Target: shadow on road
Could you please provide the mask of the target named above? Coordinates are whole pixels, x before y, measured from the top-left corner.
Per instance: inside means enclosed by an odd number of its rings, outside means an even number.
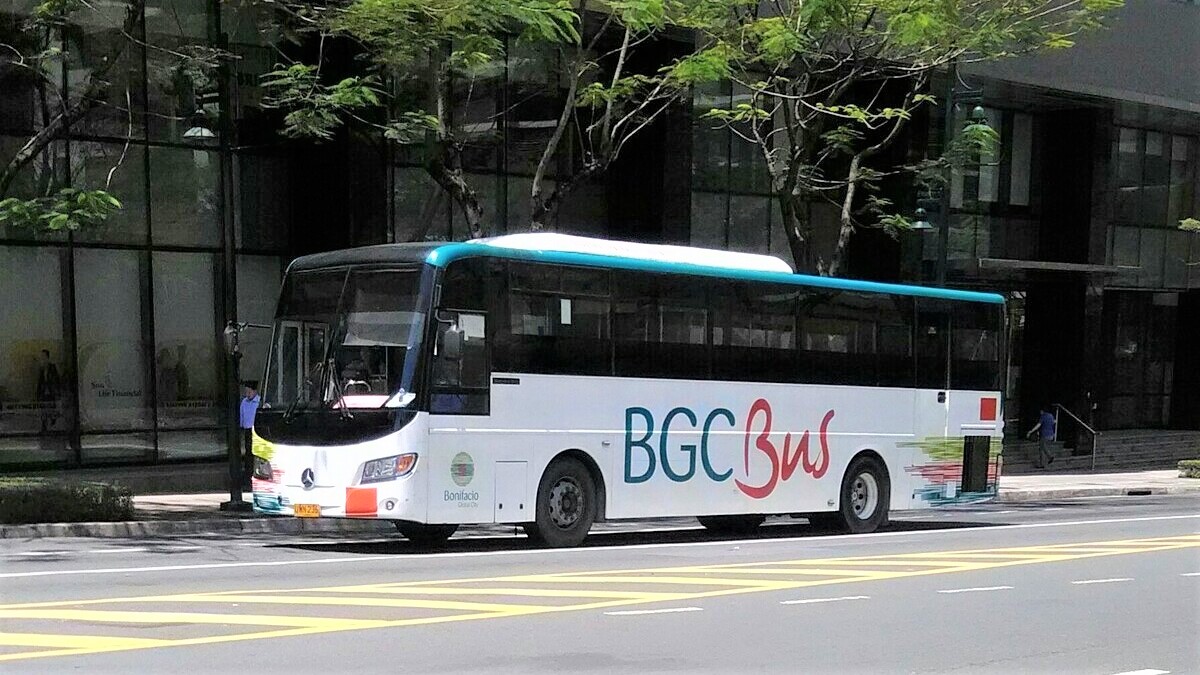
[[[395,540],[309,542],[292,542],[270,545],[270,548],[295,549],[315,552],[381,555],[416,555],[455,552],[484,552],[514,550],[528,550],[539,548],[520,532],[520,528],[495,528],[489,533],[454,537],[445,543],[437,546],[420,546],[411,543],[397,535]],[[839,533],[833,530],[820,528],[805,524],[784,523],[774,524],[769,522],[754,533],[747,535],[716,534],[699,527],[648,531],[593,531],[581,548],[602,548],[634,545],[782,539],[787,538],[826,536]],[[999,522],[945,521],[927,522],[897,520],[878,531],[885,532],[981,528],[1006,524]]]

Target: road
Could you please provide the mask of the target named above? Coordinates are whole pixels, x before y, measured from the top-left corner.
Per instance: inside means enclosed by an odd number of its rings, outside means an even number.
[[[1200,673],[1200,497],[1176,496],[1067,501],[1019,506],[998,504],[898,515],[887,532],[857,536],[829,535],[788,520],[766,527],[760,538],[714,539],[685,521],[605,524],[584,549],[538,550],[501,528],[468,531],[437,552],[419,552],[398,539],[200,537],[164,540],[37,540],[3,543],[0,558],[0,666],[5,673],[102,672],[462,673],[607,672],[1015,673]]]

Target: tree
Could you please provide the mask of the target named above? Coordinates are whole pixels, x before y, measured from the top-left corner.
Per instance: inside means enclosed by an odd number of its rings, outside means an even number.
[[[459,208],[473,237],[489,233],[478,193],[465,172],[464,153],[498,115],[482,123],[453,111],[470,109],[474,93],[489,80],[502,79],[507,50],[516,43],[554,52],[562,70],[554,74],[562,94],[551,130],[541,146],[528,198],[531,230],[545,228],[574,189],[607,170],[630,141],[655,121],[697,81],[696,65],[687,53],[660,68],[632,70],[630,64],[640,48],[661,37],[665,30],[686,17],[692,4],[675,0],[501,0],[350,0],[314,7],[307,3],[287,3],[286,21],[295,35],[325,44],[330,39],[351,40],[371,64],[366,73],[331,81],[322,71],[324,50],[319,48],[316,63],[283,64],[267,76],[268,105],[285,110],[284,131],[289,136],[329,139],[345,120],[375,128],[396,144],[423,147],[425,170]],[[549,178],[566,144],[571,143],[575,161],[556,181]],[[461,96],[455,97],[454,82],[467,83]]]
[[[119,196],[111,191],[114,176],[126,159],[135,124],[134,95],[129,89],[120,90],[115,75],[120,63],[135,49],[154,50],[156,63],[168,71],[164,77],[186,73],[193,80],[211,79],[225,53],[202,44],[184,44],[168,35],[158,44],[147,39],[145,28],[145,0],[127,0],[116,7],[77,0],[45,0],[35,5],[27,16],[0,25],[0,81],[8,95],[28,99],[33,123],[27,138],[0,167],[0,225],[51,230],[71,230],[101,223],[122,208]],[[68,137],[72,129],[102,109],[115,110],[126,117],[125,150],[108,169],[103,186],[75,186],[70,167],[61,166],[48,152],[53,144]],[[88,45],[79,25],[84,22],[103,27],[114,37],[105,44]],[[84,61],[84,51],[90,68],[82,81],[68,83],[62,67],[68,60]],[[10,195],[19,176],[40,162],[38,179],[25,194]]]
[[[967,2],[934,0],[701,0],[689,19],[705,45],[698,55],[709,63],[713,73],[747,87],[751,98],[730,107],[710,110],[707,116],[758,148],[769,173],[772,193],[779,206],[795,266],[834,276],[842,271],[849,240],[858,227],[878,227],[895,233],[912,225],[879,190],[883,180],[902,176],[930,186],[943,182],[950,166],[987,151],[997,136],[983,124],[972,123],[938,157],[912,163],[886,156],[915,115],[939,102],[928,90],[932,77],[952,64],[994,60],[1042,50],[1069,48],[1078,34],[1100,27],[1106,13],[1120,6],[1122,0],[1039,0]],[[827,261],[812,251],[808,203],[822,200],[838,207],[839,227],[837,242]]]

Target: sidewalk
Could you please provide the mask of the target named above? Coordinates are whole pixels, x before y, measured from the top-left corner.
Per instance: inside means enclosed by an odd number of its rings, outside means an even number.
[[[317,534],[355,533],[395,535],[395,527],[388,521],[336,519],[309,519],[265,516],[244,512],[219,511],[220,504],[228,499],[227,493],[168,494],[134,496],[136,521],[110,523],[58,523],[27,525],[0,525],[0,539],[56,537],[112,537],[116,538],[218,534]],[[1033,502],[1081,497],[1162,495],[1193,492],[1200,493],[1200,479],[1179,478],[1177,469],[1119,473],[1039,474],[1002,476],[999,502]]]

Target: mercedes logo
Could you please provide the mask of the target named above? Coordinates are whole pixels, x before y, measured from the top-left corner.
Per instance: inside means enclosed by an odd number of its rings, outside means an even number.
[[[306,468],[301,475],[301,481],[305,489],[311,489],[315,483],[315,476],[314,471],[310,468]]]

